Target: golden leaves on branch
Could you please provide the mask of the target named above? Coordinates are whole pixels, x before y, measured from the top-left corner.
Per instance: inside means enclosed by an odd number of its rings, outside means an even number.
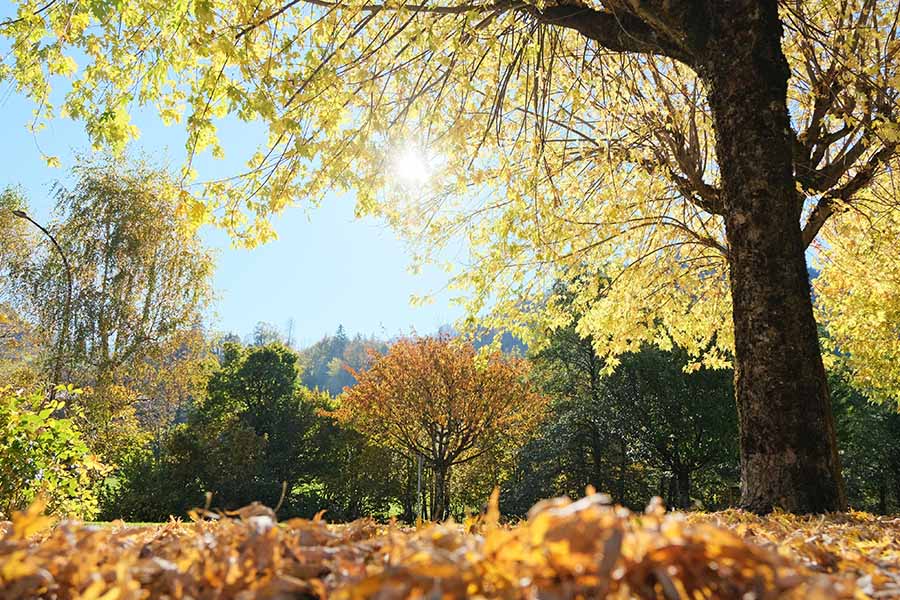
[[[782,515],[758,517],[735,511],[712,514],[665,513],[658,503],[639,515],[610,504],[607,495],[592,494],[575,502],[562,498],[541,502],[530,511],[528,520],[510,527],[496,522],[496,500],[483,521],[469,531],[451,521],[414,528],[379,524],[367,519],[343,525],[328,525],[322,520],[293,519],[277,525],[269,514],[250,510],[245,518],[133,527],[119,523],[99,528],[65,521],[46,534],[33,536],[40,508],[19,515],[0,540],[0,598],[368,598],[826,598],[888,597],[899,592],[896,570],[900,521],[858,513],[813,518]]]

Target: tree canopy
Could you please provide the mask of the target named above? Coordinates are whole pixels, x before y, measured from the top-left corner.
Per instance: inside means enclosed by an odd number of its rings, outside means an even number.
[[[180,217],[172,183],[165,173],[142,165],[104,161],[84,164],[76,170],[77,181],[73,188],[57,187],[56,215],[59,221],[51,227],[72,272],[71,326],[64,341],[69,378],[77,374],[79,385],[119,383],[134,373],[116,372],[151,358],[154,349],[179,331],[199,326],[200,316],[211,298],[212,257],[201,245],[195,231]],[[50,247],[35,246],[20,279],[14,283],[22,303],[46,331],[58,331],[65,314],[67,282],[59,252]]]
[[[200,152],[224,153],[215,133],[225,117],[264,122],[270,138],[248,161],[246,171],[190,188],[189,211],[196,220],[214,219],[250,245],[273,236],[267,218],[300,198],[316,201],[332,188],[355,190],[360,212],[380,212],[413,238],[427,240],[420,258],[461,236],[471,245],[470,267],[454,281],[467,289],[473,314],[488,309],[505,325],[521,325],[523,318],[553,323],[565,317],[554,311],[522,313],[563,272],[603,263],[618,283],[597,300],[597,282],[585,277],[576,288],[585,310],[579,328],[598,339],[597,350],[611,358],[646,341],[680,345],[710,366],[723,365],[732,346],[719,177],[712,120],[698,61],[675,36],[652,32],[641,23],[676,22],[680,15],[651,3],[603,2],[596,8],[578,3],[372,3],[349,1],[130,2],[111,4],[72,0],[48,3],[21,1],[16,17],[1,25],[12,46],[2,76],[12,80],[38,103],[43,119],[59,113],[82,119],[95,143],[121,148],[136,132],[129,115],[130,100],[156,108],[166,122],[182,122],[188,131],[188,164]],[[880,233],[887,224],[865,225],[894,209],[890,171],[900,134],[895,107],[898,89],[896,4],[889,2],[815,0],[781,6],[784,52],[791,70],[789,92],[797,181],[804,203],[803,240],[827,255],[837,240]],[[428,175],[425,185],[408,185],[398,164],[416,153]],[[50,93],[57,74],[73,81],[62,101]],[[820,292],[840,305],[846,285],[834,283]]]

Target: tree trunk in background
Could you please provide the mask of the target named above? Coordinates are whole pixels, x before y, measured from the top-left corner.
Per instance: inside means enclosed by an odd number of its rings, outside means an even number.
[[[620,459],[618,467],[617,492],[617,501],[624,506],[626,503],[626,476],[628,463],[627,462],[627,451],[624,439],[620,439],[619,443],[620,447]]]
[[[760,2],[747,0],[725,3],[710,16],[709,37],[699,70],[706,83],[717,136],[716,148],[721,174],[732,293],[735,346],[735,383],[740,430],[743,507],[762,514],[776,508],[802,513],[842,510],[845,503],[830,401],[813,312],[800,227],[801,201],[794,184],[790,126],[786,98],[789,69],[781,49],[781,28],[775,0]]]
[[[450,500],[451,490],[452,468],[448,466],[444,479],[444,496],[443,500],[444,514],[443,518],[446,519],[451,516],[451,504]]]
[[[660,478],[658,493],[657,495],[668,505],[669,499],[670,479],[665,475],[661,475]]]
[[[416,517],[416,507],[419,500],[418,498],[416,465],[414,459],[406,459],[406,475],[405,488],[402,501],[403,505],[403,509],[402,520],[408,523],[414,521]]]
[[[448,486],[448,467],[444,465],[435,465],[434,470],[434,489],[433,506],[431,518],[435,521],[441,521],[446,518]]]
[[[900,507],[900,475],[895,475],[894,482],[894,495],[895,503],[896,507]]]
[[[590,449],[592,465],[592,474],[589,480],[594,489],[600,491],[606,491],[609,489],[604,482],[604,476],[602,463],[603,459],[604,451],[608,449],[602,442],[596,427],[591,426],[590,436],[591,438]]]
[[[674,475],[675,485],[675,496],[673,506],[677,508],[686,509],[691,508],[691,484],[690,471],[686,468],[682,468]]]

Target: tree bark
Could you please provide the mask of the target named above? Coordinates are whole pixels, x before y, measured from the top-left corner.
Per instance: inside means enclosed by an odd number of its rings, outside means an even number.
[[[782,29],[775,0],[763,2],[745,0],[723,3],[709,14],[708,36],[697,68],[707,85],[717,138],[716,148],[723,192],[733,308],[735,347],[735,380],[741,442],[742,506],[762,514],[776,508],[799,513],[842,510],[845,502],[830,401],[813,312],[800,225],[802,201],[795,187],[786,96],[789,69],[781,48]]]

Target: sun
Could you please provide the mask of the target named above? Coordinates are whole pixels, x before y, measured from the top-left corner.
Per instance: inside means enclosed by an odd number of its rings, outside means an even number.
[[[409,186],[426,184],[430,177],[430,167],[428,158],[425,151],[415,146],[407,146],[395,154],[391,162],[391,174],[399,183]]]

